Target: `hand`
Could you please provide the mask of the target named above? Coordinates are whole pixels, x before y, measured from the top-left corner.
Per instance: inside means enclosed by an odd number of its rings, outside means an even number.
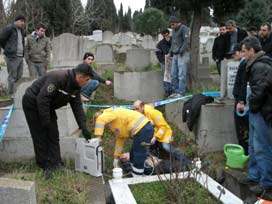
[[[105,82],[107,86],[109,86],[113,83],[109,80],[105,80],[107,81]]]
[[[150,142],[151,145],[154,145],[156,141],[156,137],[153,137]]]
[[[237,103],[237,104],[236,108],[239,113],[243,113],[245,109],[245,105],[242,103]]]
[[[119,168],[120,167],[119,164],[119,159],[115,158],[113,162],[113,167],[115,168]]]
[[[88,140],[92,138],[91,134],[85,127],[83,130],[82,128],[82,133],[85,139]]]
[[[130,153],[126,152],[127,153],[123,153],[120,157],[121,161],[124,161],[125,162],[130,160]]]

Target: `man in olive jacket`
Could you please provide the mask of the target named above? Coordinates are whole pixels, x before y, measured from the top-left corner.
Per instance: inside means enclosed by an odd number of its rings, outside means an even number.
[[[38,25],[36,31],[32,32],[29,36],[28,34],[25,50],[25,58],[28,65],[29,71],[31,77],[35,77],[36,75],[41,76],[43,76],[46,72],[50,59],[50,44],[49,39],[45,36],[46,28],[43,24],[39,24],[41,25]]]
[[[24,33],[23,29],[25,24],[25,17],[21,15],[19,15],[15,18],[15,22],[6,26],[0,33],[0,45],[4,50],[5,60],[7,64],[8,76],[8,93],[10,97],[10,98],[14,98],[14,84],[22,77],[23,71],[23,67],[24,45]]]

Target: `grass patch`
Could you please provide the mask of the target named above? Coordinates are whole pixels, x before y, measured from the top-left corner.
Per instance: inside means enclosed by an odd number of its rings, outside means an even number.
[[[195,181],[191,179],[178,179],[170,181],[161,181],[149,183],[139,184],[129,186],[138,204],[151,204],[149,203],[156,204],[174,204],[172,203],[181,204],[212,204],[216,203],[216,200],[208,191]],[[170,184],[176,188],[171,191],[165,187]]]
[[[53,173],[53,179],[45,180],[43,173],[41,169],[37,167],[34,161],[28,161],[30,162],[14,163],[10,163],[0,162],[0,172],[2,176],[15,179],[31,181],[35,181],[35,186],[37,202],[39,204],[84,204],[89,202],[89,198],[88,198],[90,183],[91,176],[83,173],[75,172],[74,169],[74,161],[65,161],[65,165],[66,169],[62,171],[57,171]]]
[[[210,72],[213,74],[219,74],[218,71],[217,66],[215,64],[211,64],[210,67]]]

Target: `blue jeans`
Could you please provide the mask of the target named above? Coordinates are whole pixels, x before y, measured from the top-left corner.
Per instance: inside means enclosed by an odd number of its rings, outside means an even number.
[[[163,77],[163,85],[164,91],[166,95],[170,95],[172,92],[172,86],[170,82],[164,81],[164,76],[165,68],[165,64],[164,63],[160,63],[162,71]]]
[[[99,86],[99,81],[97,80],[89,80],[89,81],[86,85],[81,88],[81,94],[85,96],[86,97],[90,97],[90,96],[94,90],[95,91]]]
[[[190,59],[189,52],[185,52],[181,57],[179,54],[173,56],[172,62],[171,73],[172,88],[174,93],[183,94],[185,93],[186,89],[186,81],[187,69],[187,65]]]
[[[272,128],[264,119],[260,112],[256,113],[249,112],[249,155],[250,157],[248,174],[249,172],[249,178],[256,181],[259,181],[261,187],[272,188],[272,149],[271,132]]]

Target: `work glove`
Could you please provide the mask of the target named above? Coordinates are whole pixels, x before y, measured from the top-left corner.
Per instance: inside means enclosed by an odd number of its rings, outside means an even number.
[[[91,134],[85,127],[83,130],[82,128],[82,133],[85,139],[88,140],[92,138]]]
[[[113,167],[115,168],[119,168],[120,167],[119,164],[119,159],[115,158],[113,162]]]

